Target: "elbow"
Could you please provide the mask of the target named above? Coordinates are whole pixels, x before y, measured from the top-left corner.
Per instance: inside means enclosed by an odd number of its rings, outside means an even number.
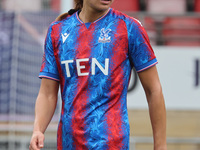
[[[145,89],[145,93],[147,98],[147,102],[149,103],[153,100],[159,99],[157,100],[162,99],[163,99],[163,97],[162,86],[159,84],[155,86],[150,88],[145,88],[144,91]]]

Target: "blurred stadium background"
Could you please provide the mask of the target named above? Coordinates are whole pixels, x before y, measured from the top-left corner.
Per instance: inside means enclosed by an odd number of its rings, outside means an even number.
[[[151,43],[159,60],[158,69],[164,92],[167,110],[167,141],[169,150],[200,150],[200,0],[115,0],[112,7],[124,12],[140,20],[148,33]],[[40,84],[38,77],[43,53],[43,45],[45,34],[49,24],[62,12],[66,11],[74,4],[69,0],[0,0],[0,150],[27,150],[31,136],[33,126],[35,98],[36,99]],[[148,150],[153,149],[153,144],[151,126],[148,114],[148,109],[143,90],[139,82],[137,77],[133,74],[129,89],[128,98],[129,117],[131,128],[130,150]],[[59,119],[60,105],[60,99],[57,108],[51,123],[46,132],[45,146],[44,150],[56,150],[56,137],[57,123]]]

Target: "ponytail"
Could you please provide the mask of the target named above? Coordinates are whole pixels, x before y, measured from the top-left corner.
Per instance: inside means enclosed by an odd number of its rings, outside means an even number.
[[[83,5],[83,0],[74,0],[75,6],[75,8],[74,9],[70,9],[69,11],[58,16],[55,20],[56,21],[60,21],[64,19],[68,16],[71,15],[77,11],[82,9]]]

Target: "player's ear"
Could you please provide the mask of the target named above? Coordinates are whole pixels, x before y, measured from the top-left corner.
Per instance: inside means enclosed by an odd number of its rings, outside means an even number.
[[[67,13],[68,12],[64,13],[58,16],[55,20],[56,21],[60,21],[66,18],[69,14]]]

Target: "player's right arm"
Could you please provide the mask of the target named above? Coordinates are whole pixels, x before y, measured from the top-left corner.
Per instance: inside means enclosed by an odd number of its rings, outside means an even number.
[[[59,83],[56,81],[48,79],[43,78],[41,81],[41,85],[38,96],[36,101],[35,110],[35,116],[34,127],[32,137],[30,143],[29,149],[32,150],[39,150],[44,147],[44,133],[47,127],[50,122],[53,115],[54,114],[57,102],[57,95],[59,87]]]

